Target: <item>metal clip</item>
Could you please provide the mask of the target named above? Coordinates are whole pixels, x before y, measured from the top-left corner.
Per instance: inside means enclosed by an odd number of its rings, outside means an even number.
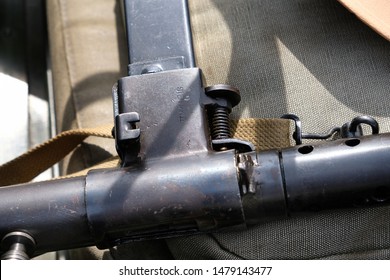
[[[373,118],[368,116],[358,116],[360,117],[356,117],[350,122],[346,123],[341,127],[341,131],[340,131],[342,139],[343,138],[348,138],[359,137],[363,135],[363,130],[362,132],[361,124],[366,124],[370,126],[372,131],[372,134],[378,134],[379,132],[379,125],[377,121]]]
[[[360,124],[366,124],[370,126],[372,130],[372,134],[379,134],[379,125],[377,121],[373,118],[368,116],[362,116],[356,117],[350,122],[346,123],[340,127],[335,127],[331,128],[328,132],[324,134],[306,133],[302,133],[302,125],[301,121],[297,115],[291,114],[285,114],[280,118],[293,120],[295,124],[295,130],[293,134],[293,138],[298,146],[301,144],[303,139],[312,139],[325,140],[330,138],[337,133],[339,133],[341,138],[351,138],[363,136],[363,131]]]

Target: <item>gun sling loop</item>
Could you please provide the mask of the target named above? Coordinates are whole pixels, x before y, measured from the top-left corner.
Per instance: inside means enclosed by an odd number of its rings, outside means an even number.
[[[55,137],[35,147],[13,160],[0,166],[0,186],[4,186],[29,182],[38,175],[58,162],[80,144],[89,136],[108,138],[113,138],[111,133],[112,125],[111,124],[94,128],[76,129],[62,132]],[[290,146],[289,135],[289,121],[281,119],[262,119],[248,118],[248,119],[231,120],[234,137],[251,142],[255,145],[257,151],[281,148],[285,148]],[[118,165],[119,159],[117,155],[101,163],[76,173],[64,177],[72,177],[84,175],[91,169],[106,168],[114,167]]]

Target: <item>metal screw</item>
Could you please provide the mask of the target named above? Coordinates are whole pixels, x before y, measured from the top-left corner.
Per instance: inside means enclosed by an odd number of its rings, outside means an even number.
[[[234,87],[227,85],[220,84],[205,88],[206,95],[212,98],[216,99],[217,103],[215,104],[213,109],[211,113],[211,133],[212,139],[224,139],[231,138],[230,122],[229,118],[232,108],[238,104],[242,100],[238,89]]]
[[[6,251],[1,257],[2,260],[26,260],[30,259],[33,254],[36,245],[34,240],[29,234],[22,232],[11,232],[4,237],[1,242],[2,251]]]
[[[157,64],[151,64],[153,65],[148,65],[143,68],[141,72],[142,76],[144,74],[148,74],[157,73],[163,71],[163,69],[161,65]]]

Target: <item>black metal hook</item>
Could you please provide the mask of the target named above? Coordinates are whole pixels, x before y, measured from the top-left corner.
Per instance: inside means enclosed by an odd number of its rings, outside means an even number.
[[[372,134],[378,134],[379,132],[379,125],[377,121],[373,118],[368,116],[358,116],[360,117],[356,117],[352,120],[350,124],[349,131],[353,133],[357,131],[357,127],[361,124],[366,124],[370,126],[372,130]]]
[[[340,132],[340,127],[334,127],[330,129],[327,133],[323,134],[307,133],[303,133],[302,130],[302,124],[298,116],[297,116],[293,114],[285,114],[280,118],[293,120],[295,124],[295,130],[293,134],[293,138],[295,141],[297,146],[298,145],[302,144],[302,139],[318,139],[323,140],[328,139],[333,136],[336,132]]]
[[[370,126],[372,130],[372,134],[379,134],[379,125],[377,121],[373,118],[369,116],[362,116],[356,117],[350,122],[345,124],[341,127],[335,127],[331,128],[328,132],[324,134],[306,133],[302,133],[302,125],[301,121],[297,115],[291,114],[285,114],[280,118],[293,120],[295,124],[295,130],[293,134],[293,138],[298,146],[299,145],[302,144],[302,139],[314,139],[325,140],[331,138],[335,133],[339,133],[342,138],[348,138],[359,137],[363,135],[362,130],[360,126],[362,124],[366,124]]]

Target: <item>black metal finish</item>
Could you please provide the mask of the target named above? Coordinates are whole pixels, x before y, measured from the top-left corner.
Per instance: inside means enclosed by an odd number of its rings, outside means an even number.
[[[214,86],[203,92],[200,69],[194,68],[187,4],[185,0],[125,0],[130,54],[129,77],[122,78],[113,90],[116,146],[125,168],[96,170],[83,177],[0,188],[0,237],[2,241],[3,258],[24,259],[49,251],[96,245],[103,248],[134,240],[169,237],[223,229],[240,228],[267,220],[284,217],[297,213],[330,208],[390,204],[390,134],[385,134],[329,141],[315,145],[303,145],[279,151],[275,150],[256,153],[252,144],[231,138],[228,118],[231,108],[239,102],[238,90],[224,85]],[[347,130],[356,135],[360,123],[368,123],[377,133],[376,124],[366,118],[352,120]],[[293,115],[285,115],[296,122],[296,143],[309,135],[302,133],[300,119]],[[217,152],[211,150],[205,108],[210,114],[209,118],[214,124],[212,146]],[[314,135],[321,138],[333,135],[333,130],[324,136]]]
[[[223,84],[220,84],[211,86],[205,88],[205,91],[206,95],[218,101],[223,100],[227,101],[229,103],[217,103],[218,106],[226,108],[229,112],[230,114],[231,109],[239,104],[241,100],[241,96],[239,90],[236,88],[232,86]]]
[[[0,237],[1,239],[8,234],[17,231],[23,232],[34,238],[36,244],[34,255],[38,255],[49,251],[53,251],[68,248],[74,248],[91,245],[94,243],[90,235],[86,215],[84,195],[85,177],[79,177],[71,179],[55,180],[9,187],[4,187],[0,188],[0,195],[1,199],[0,208]]]
[[[116,140],[118,154],[122,158],[124,163],[129,163],[133,162],[137,160],[140,149],[140,140],[141,130],[135,126],[140,121],[139,114],[135,112],[128,112],[126,113],[118,114],[115,118],[115,123],[114,136]]]
[[[227,228],[242,228],[245,224],[237,172],[235,150],[218,153],[201,153],[183,157],[154,159],[137,164],[127,168],[91,171],[86,177],[58,180],[0,188],[0,196],[2,200],[0,207],[0,237],[3,241],[1,252],[4,258],[27,258],[47,252],[96,245],[104,248],[131,240],[166,237],[210,231]],[[29,236],[35,244],[26,242],[25,236]],[[24,236],[17,235],[17,241],[15,232],[20,232]]]
[[[358,116],[360,117],[356,117],[351,121],[349,130],[353,133],[357,131],[359,125],[364,124],[366,124],[370,126],[372,130],[372,134],[379,134],[379,125],[377,121],[373,118],[368,116]]]
[[[239,104],[241,97],[238,89],[229,85],[220,84],[205,88],[205,94],[208,98],[203,98],[203,104],[208,114],[209,124],[211,132],[211,136],[212,140],[211,143],[213,150],[220,151],[230,149],[234,149],[242,153],[256,150],[253,144],[242,140],[232,138],[229,114],[230,115],[232,108]]]
[[[245,223],[241,201],[234,151],[227,151],[222,153],[210,154],[199,154],[192,156],[149,161],[142,164],[127,168],[93,172],[88,173],[86,184],[86,199],[88,219],[97,243],[101,248],[116,245],[131,240],[168,237],[192,233],[213,231],[220,229],[235,227],[242,227]]]
[[[1,242],[2,249],[5,253],[1,257],[2,260],[29,260],[34,253],[36,244],[34,239],[28,234],[23,232],[11,232],[4,237]]]
[[[139,156],[141,160],[153,158],[173,157],[208,151],[208,134],[206,117],[204,110],[201,106],[201,97],[204,93],[202,87],[200,70],[196,68],[167,71],[145,75],[130,76],[120,79],[118,85],[118,92],[114,91],[115,109],[116,118],[121,118],[130,112],[138,112],[140,121],[139,125],[141,146]],[[125,166],[138,160],[133,158],[134,151],[121,149],[120,144],[117,143],[119,155],[130,154],[122,157]],[[122,134],[123,126],[116,126],[116,135]]]
[[[124,0],[125,6],[126,25],[130,63],[129,68],[129,75],[136,75],[176,69],[196,67],[193,53],[190,23],[187,0]]]
[[[205,88],[205,94],[215,100],[215,104],[211,104],[207,106],[207,107],[210,112],[209,117],[211,121],[210,125],[211,127],[211,133],[212,139],[224,139],[231,138],[230,122],[229,115],[233,107],[240,103],[241,97],[238,89],[228,85],[216,85]]]
[[[293,134],[293,138],[297,145],[301,145],[303,139],[308,139],[325,140],[331,138],[338,133],[339,137],[344,138],[350,138],[359,137],[363,136],[363,130],[360,124],[366,124],[370,126],[372,130],[372,134],[379,134],[379,125],[377,121],[373,118],[368,116],[362,116],[356,117],[350,122],[346,123],[340,127],[335,127],[331,128],[328,132],[324,134],[306,133],[302,133],[302,124],[298,116],[291,114],[285,114],[280,118],[293,120],[295,125],[295,130]]]
[[[242,189],[244,211],[247,224],[256,224],[268,220],[328,209],[388,205],[390,201],[390,134],[381,134],[349,139],[342,139],[324,142],[316,145],[303,145],[279,151],[270,151],[242,154],[239,158],[240,181]]]
[[[35,243],[34,256],[49,251],[96,245],[102,248],[134,240],[167,237],[226,229],[237,228],[291,215],[327,209],[390,204],[390,134],[380,134],[356,138],[328,141],[315,145],[302,145],[287,149],[239,154],[234,150],[219,152],[202,152],[174,158],[170,157],[153,158],[125,168],[92,171],[85,177],[0,188],[1,203],[0,208],[0,238],[5,241],[2,253],[8,252],[3,257],[28,258],[26,247],[28,240],[8,242],[6,236],[18,232],[26,233]]]
[[[244,153],[252,151],[255,151],[255,146],[250,142],[238,139],[232,138],[228,138],[224,139],[216,139],[211,141],[212,146],[214,151],[220,151],[232,149],[236,150],[237,152]]]
[[[360,117],[355,117],[352,121],[345,124],[341,127],[341,137],[344,138],[348,138],[359,137],[363,135],[363,131],[361,126],[362,124],[366,124],[370,126],[372,131],[372,134],[378,134],[379,132],[379,125],[377,121],[371,117],[367,116],[358,116]]]
[[[272,220],[287,216],[287,209],[283,176],[283,167],[280,161],[278,150],[257,153],[253,152],[239,155],[239,162],[238,166],[240,171],[240,180],[242,192],[242,198],[246,224],[251,225],[257,224],[265,221]]]
[[[215,139],[222,139],[231,138],[230,124],[229,113],[226,109],[226,108],[221,107],[217,107],[213,110],[211,122],[212,132],[212,138]]]
[[[129,69],[129,77],[121,78],[113,91],[115,123],[115,134],[117,150],[122,160],[122,166],[127,166],[134,163],[155,158],[174,157],[195,154],[209,151],[209,136],[206,118],[202,103],[204,93],[202,85],[200,70],[195,67],[187,0],[124,0],[130,64]]]
[[[289,212],[305,212],[333,208],[376,205],[385,202],[390,202],[390,134],[385,134],[373,136],[365,136],[360,138],[342,139],[316,145],[305,145],[283,150],[281,155]]]

